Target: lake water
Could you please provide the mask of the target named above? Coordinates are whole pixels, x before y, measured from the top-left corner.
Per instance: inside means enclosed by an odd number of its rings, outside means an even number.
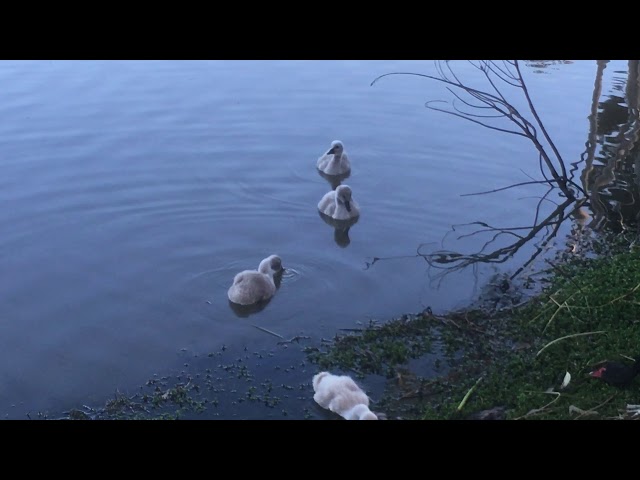
[[[537,200],[538,186],[467,198],[460,195],[529,180],[523,172],[539,177],[536,151],[524,138],[499,133],[423,107],[426,101],[452,98],[439,83],[416,77],[388,77],[371,86],[373,78],[395,70],[435,74],[432,61],[1,61],[0,66],[0,204],[0,416],[25,419],[25,412],[64,410],[79,404],[101,403],[117,389],[133,388],[152,375],[181,365],[180,351],[207,352],[228,344],[264,348],[275,339],[252,325],[258,325],[289,338],[297,334],[331,338],[337,329],[431,307],[435,312],[461,307],[473,297],[477,280],[471,270],[447,276],[439,287],[429,280],[425,262],[417,257],[382,261],[366,269],[372,258],[411,255],[422,242],[437,248],[452,225],[479,220],[504,226],[530,223]],[[539,66],[533,61],[522,66],[537,109],[567,162],[577,160],[585,147],[596,67],[595,60]],[[360,220],[348,231],[348,240],[320,218],[315,205],[332,186],[316,172],[315,162],[335,138],[343,141],[354,168],[346,181],[363,211]],[[237,316],[225,295],[236,272],[256,268],[262,257],[278,253],[288,271],[276,296],[265,309],[248,317]],[[626,61],[611,61],[605,73],[605,92],[626,69]],[[479,242],[473,237],[445,244],[449,249],[473,250]],[[457,70],[466,75],[478,75],[462,62]],[[481,280],[495,271],[484,269]]]

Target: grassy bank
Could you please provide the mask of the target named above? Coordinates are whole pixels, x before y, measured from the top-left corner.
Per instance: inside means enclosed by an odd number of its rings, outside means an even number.
[[[502,406],[504,418],[521,419],[632,418],[626,411],[627,404],[640,404],[640,376],[626,389],[615,388],[587,375],[594,365],[609,359],[632,363],[624,357],[640,356],[640,254],[627,248],[626,252],[595,259],[574,259],[555,267],[546,289],[524,305],[495,312],[479,308],[438,316],[429,311],[397,319],[383,325],[371,324],[362,331],[338,337],[324,348],[310,348],[307,355],[321,369],[341,369],[361,378],[373,373],[387,377],[385,393],[375,403],[375,410],[386,412],[390,418],[433,419],[467,418],[474,412]],[[432,370],[411,366],[419,363],[416,359],[434,354],[436,348],[443,352],[444,372],[434,376]],[[571,379],[565,388],[560,387],[568,371]]]

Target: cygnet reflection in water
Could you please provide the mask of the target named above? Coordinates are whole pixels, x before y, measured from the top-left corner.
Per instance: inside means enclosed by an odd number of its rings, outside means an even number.
[[[319,215],[325,223],[333,227],[334,227],[334,240],[339,247],[346,248],[351,242],[349,235],[349,229],[359,221],[359,217],[346,220],[337,220],[319,211]]]

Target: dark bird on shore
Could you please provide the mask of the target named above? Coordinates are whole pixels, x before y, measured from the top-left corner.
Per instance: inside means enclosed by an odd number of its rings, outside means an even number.
[[[640,356],[637,356],[634,363],[630,365],[619,362],[608,361],[602,364],[597,369],[590,372],[590,377],[599,378],[611,385],[618,387],[625,387],[629,385],[640,372]]]

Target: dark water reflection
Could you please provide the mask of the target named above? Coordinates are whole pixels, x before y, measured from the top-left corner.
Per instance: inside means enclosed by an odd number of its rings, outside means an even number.
[[[543,74],[547,74],[551,73],[551,70],[556,70],[561,66],[571,64],[575,61],[567,60],[525,60],[524,63],[532,69],[533,73]]]
[[[361,216],[346,220],[337,220],[319,211],[318,214],[327,225],[334,227],[334,240],[339,247],[346,248],[351,242],[349,235],[350,228],[358,222]]]
[[[638,60],[630,60],[626,71],[618,70],[611,72],[613,88],[616,92],[622,92],[623,96],[612,94],[600,96],[608,62],[599,60],[591,112],[589,138],[582,162],[576,164],[582,167],[581,180],[585,189],[590,195],[590,205],[594,215],[590,226],[595,229],[610,228],[619,231],[633,227],[637,227],[640,213],[640,193],[639,188],[640,149],[638,145],[640,134],[640,66]]]

